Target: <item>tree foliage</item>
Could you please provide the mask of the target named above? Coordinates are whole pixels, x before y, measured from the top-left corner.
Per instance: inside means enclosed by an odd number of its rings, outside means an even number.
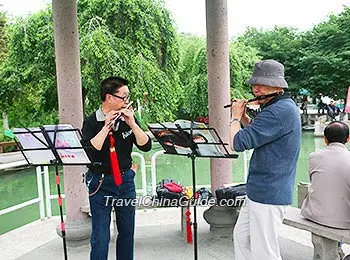
[[[349,75],[350,67],[350,44],[349,40],[350,36],[350,8],[346,7],[339,16],[331,15],[327,21],[317,25],[310,31],[305,33],[303,40],[303,55],[300,60],[300,71],[302,71],[302,78],[299,86],[306,88],[315,94],[321,92],[332,97],[345,98],[347,89],[350,85],[350,79]]]
[[[255,64],[260,58],[257,49],[254,47],[249,46],[241,42],[237,41],[232,41],[229,46],[230,50],[230,79],[231,93],[231,97],[238,98],[247,98],[252,96],[251,86],[247,83],[249,78],[250,78]]]
[[[183,108],[190,118],[195,118],[198,116],[208,116],[208,87],[207,64],[207,57],[206,52],[205,39],[189,35],[183,35],[180,39],[180,58],[180,64],[184,67],[180,68],[181,74],[181,80],[184,90],[184,99]],[[247,82],[254,64],[258,59],[256,50],[242,43],[233,41],[230,45],[229,53],[230,65],[230,78],[231,94],[236,97],[246,97],[250,95],[251,89]]]
[[[99,84],[106,76],[119,75],[129,79],[132,99],[142,106],[142,118],[144,122],[172,120],[176,117],[192,118],[208,115],[208,88],[206,42],[205,38],[184,34],[177,36],[173,24],[170,13],[165,7],[163,0],[79,0],[78,5],[82,82],[85,113],[90,113],[99,106]],[[254,64],[259,59],[276,59],[285,65],[287,80],[291,90],[296,92],[303,88],[315,94],[320,92],[333,97],[345,97],[346,90],[350,84],[349,72],[350,68],[350,8],[346,7],[340,15],[331,15],[328,20],[315,26],[311,31],[300,32],[293,28],[279,27],[264,31],[251,28],[236,40],[232,41],[229,47],[231,96],[248,98],[251,94],[251,87],[246,83],[252,72]],[[27,125],[58,123],[58,113],[52,11],[50,7],[43,11],[6,23],[6,15],[0,12],[0,103],[2,110],[6,109],[11,125],[18,125],[18,120]]]
[[[176,71],[178,64],[178,49],[175,30],[169,13],[165,8],[163,2],[156,0],[117,0],[113,1],[97,0],[78,0],[78,6],[83,94],[86,114],[97,108],[99,102],[99,83],[106,77],[113,75],[120,75],[129,79],[133,101],[139,100],[144,109],[146,120],[172,120],[178,104],[179,79]],[[2,105],[8,108],[10,121],[14,123],[18,120],[28,123],[57,123],[57,99],[52,12],[50,7],[33,15],[18,19],[8,27],[9,43],[8,47],[9,55],[0,73],[1,77],[1,83]]]
[[[295,29],[286,27],[280,27],[276,26],[271,30],[264,31],[253,28],[249,28],[243,36],[239,37],[239,41],[244,43],[249,46],[256,48],[258,51],[258,55],[262,57],[262,59],[274,59],[284,64],[285,68],[285,75],[291,89],[298,89],[299,75],[298,66],[302,53],[300,49],[301,43],[301,36],[299,32]]]
[[[259,50],[259,55],[264,59],[272,58],[284,63],[286,70],[286,77],[291,89],[296,92],[300,89],[305,89],[315,95],[320,92],[333,97],[344,98],[346,95],[346,91],[350,84],[349,72],[350,70],[350,44],[348,39],[350,38],[350,8],[346,6],[341,14],[337,15],[330,15],[328,20],[317,25],[312,29],[306,32],[299,32],[292,28],[276,27],[271,30],[263,31],[252,28],[239,38],[239,40]]]
[[[198,109],[198,107],[194,108],[191,108],[192,104],[190,99],[195,100],[201,99],[205,96],[196,87],[206,83],[206,77],[202,75],[202,71],[194,71],[197,63],[198,52],[203,51],[205,48],[206,42],[204,37],[197,36],[189,34],[180,34],[178,39],[179,43],[179,67],[178,72],[181,84],[182,89],[178,94],[180,98],[179,107],[178,111],[176,115],[181,118],[189,118],[192,110]],[[206,64],[201,64],[204,68],[206,68]],[[204,78],[205,80],[202,84],[200,81]],[[191,88],[187,87],[190,85],[194,86]]]
[[[0,93],[2,106],[6,108],[10,121],[18,125],[19,121],[23,123],[26,122],[36,123],[43,122],[57,122],[57,92],[55,86],[55,70],[53,38],[53,26],[50,10],[46,10],[37,13],[26,18],[20,18],[10,24],[7,29],[8,35],[8,56],[3,65],[0,72],[0,82],[1,86]]]
[[[143,107],[146,120],[174,120],[174,113],[178,106],[179,99],[177,95],[179,91],[179,80],[177,71],[178,65],[178,50],[176,34],[169,12],[165,8],[163,2],[154,0],[132,0],[116,1],[94,0],[80,0],[78,4],[79,22],[81,30],[81,56],[83,71],[82,76],[83,80],[84,94],[88,111],[94,110],[99,102],[98,83],[108,75],[117,74],[129,79],[133,101],[139,100]]]
[[[7,50],[7,38],[5,30],[5,25],[7,21],[6,13],[0,11],[0,64],[6,58]]]

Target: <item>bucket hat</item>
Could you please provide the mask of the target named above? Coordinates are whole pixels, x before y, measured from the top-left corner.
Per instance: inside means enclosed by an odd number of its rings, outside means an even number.
[[[253,72],[252,77],[248,80],[248,84],[253,85],[261,85],[275,87],[288,88],[288,85],[284,77],[284,66],[280,63],[274,60],[270,59],[271,60],[263,60],[256,63]]]

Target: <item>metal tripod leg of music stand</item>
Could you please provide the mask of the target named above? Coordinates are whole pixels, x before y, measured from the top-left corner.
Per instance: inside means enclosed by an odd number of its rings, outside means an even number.
[[[67,252],[66,238],[65,225],[63,215],[63,210],[61,193],[60,184],[60,179],[58,167],[58,166],[57,162],[55,165],[56,177],[56,183],[58,194],[58,203],[60,212],[61,226],[61,231],[63,243],[64,253],[65,260],[67,260],[68,259]]]
[[[194,259],[198,260],[198,248],[197,225],[197,213],[196,204],[197,202],[195,197],[196,189],[195,166],[195,157],[224,158],[236,158],[239,156],[230,154],[226,146],[229,144],[224,143],[214,128],[203,126],[205,125],[198,125],[194,127],[194,122],[191,122],[190,128],[188,127],[181,127],[181,124],[175,121],[174,126],[168,127],[164,124],[160,123],[154,126],[149,126],[150,130],[161,145],[168,154],[181,155],[185,155],[191,159],[192,163],[192,172],[193,192],[194,206],[193,204],[194,212],[194,220],[192,224],[194,236]],[[204,137],[205,142],[200,141],[200,142],[194,140],[194,129],[197,135]],[[215,149],[204,150],[204,154],[201,151],[204,144],[214,146]],[[210,130],[214,133],[215,137],[211,134]],[[189,148],[192,153],[187,153]],[[205,133],[203,136],[201,133]]]
[[[192,168],[192,179],[194,204],[193,206],[194,216],[194,220],[192,224],[193,225],[194,247],[194,259],[197,260],[198,260],[198,250],[197,231],[197,219],[196,200],[196,186],[195,167],[195,161],[196,155],[194,154],[190,154],[189,157],[191,158]]]

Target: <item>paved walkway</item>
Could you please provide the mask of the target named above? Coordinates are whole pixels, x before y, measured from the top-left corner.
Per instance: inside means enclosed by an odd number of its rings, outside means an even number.
[[[193,245],[187,244],[181,235],[180,220],[180,209],[175,208],[157,209],[138,210],[136,218],[135,251],[135,260],[153,260],[157,259],[176,260],[187,260],[194,259],[193,254]],[[34,222],[0,236],[0,259],[5,260],[51,260],[64,259],[63,253],[62,240],[57,235],[55,230],[59,221],[59,217],[54,217],[48,220]],[[201,207],[198,210],[198,259],[214,260],[219,259],[234,259],[232,239],[219,237],[211,234],[209,231],[209,225],[203,220],[202,213],[206,209]],[[283,260],[311,260],[313,255],[313,250],[311,242],[311,236],[308,232],[295,229],[284,225],[281,233],[280,242]],[[78,248],[68,248],[68,259],[73,260],[84,260],[89,259],[89,245]],[[111,242],[110,249],[110,259],[115,259],[115,242]],[[343,250],[348,254],[350,253],[350,248],[347,244]],[[115,236],[111,239],[115,241]]]

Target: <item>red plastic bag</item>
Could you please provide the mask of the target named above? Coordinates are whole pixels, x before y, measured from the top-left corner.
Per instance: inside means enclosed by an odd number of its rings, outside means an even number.
[[[172,192],[179,193],[181,193],[183,190],[182,186],[174,182],[170,182],[165,184],[162,186]]]

